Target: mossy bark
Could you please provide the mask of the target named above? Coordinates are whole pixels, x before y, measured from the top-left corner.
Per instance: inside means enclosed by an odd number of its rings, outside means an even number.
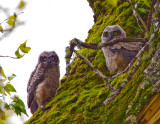
[[[157,48],[157,45],[160,40],[160,36],[156,35],[155,39],[146,52],[142,55],[140,65],[136,72],[132,76],[132,77],[121,92],[114,98],[113,98],[111,102],[105,106],[103,104],[104,100],[110,95],[111,91],[105,84],[102,79],[95,74],[79,57],[72,63],[70,73],[68,77],[64,76],[61,80],[62,84],[58,91],[57,95],[46,105],[52,107],[46,111],[37,110],[33,115],[26,123],[27,124],[35,123],[50,124],[56,123],[60,124],[69,123],[75,123],[82,124],[80,123],[93,124],[123,124],[127,123],[126,119],[131,116],[136,117],[145,104],[148,102],[155,92],[153,90],[154,86],[153,86],[151,81],[148,81],[148,76],[143,72],[148,66]],[[89,33],[87,38],[85,42],[90,43],[101,43],[101,35],[104,29],[107,25],[111,25],[118,24],[125,30],[128,37],[144,37],[144,33],[140,29],[137,24],[137,21],[132,14],[132,8],[129,2],[127,2],[124,0],[118,0],[117,6],[113,6],[106,1],[108,0],[87,0],[92,8],[94,13],[95,23],[88,33]],[[109,72],[106,66],[104,56],[102,50],[95,50],[84,48],[79,51],[79,52],[90,60],[94,66],[100,70],[104,75],[109,75]],[[116,88],[122,84],[126,77],[127,77],[128,73],[125,73],[109,81],[112,85]],[[147,14],[140,13],[142,17],[146,22],[147,18]],[[129,69],[131,70],[134,65]],[[143,7],[147,8],[146,6]]]

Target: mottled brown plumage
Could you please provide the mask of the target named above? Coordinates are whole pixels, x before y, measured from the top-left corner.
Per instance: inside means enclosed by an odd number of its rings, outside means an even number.
[[[31,112],[32,113],[33,113],[39,108],[43,107],[50,99],[56,95],[57,89],[58,89],[60,85],[59,80],[60,75],[59,66],[59,58],[55,51],[45,51],[41,53],[38,60],[38,64],[36,65],[35,69],[32,73],[29,80],[27,88],[27,94],[28,92],[27,99],[28,108],[30,108]]]
[[[106,64],[112,75],[118,74],[118,73],[122,72],[133,59],[137,55],[138,51],[142,48],[142,43],[138,42],[120,42],[112,46],[107,46],[102,48],[106,61]],[[126,37],[126,34],[124,30],[118,25],[114,25],[110,26],[107,26],[104,30],[102,34],[102,43],[104,43],[108,42],[113,39],[117,38],[121,38]]]

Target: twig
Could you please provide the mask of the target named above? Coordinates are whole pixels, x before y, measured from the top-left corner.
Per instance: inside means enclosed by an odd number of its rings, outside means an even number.
[[[134,6],[131,0],[129,0],[130,3],[132,7],[135,11],[136,12],[138,17],[144,28],[146,32],[148,38],[150,35],[150,34],[148,30],[147,26],[143,20],[138,12]]]
[[[79,58],[80,57],[93,71],[103,79],[108,87],[113,91],[117,90],[113,87],[112,86],[109,82],[108,84],[108,77],[104,76],[98,69],[94,68],[94,67],[90,61],[85,57],[79,53],[75,50],[72,51],[77,54]]]
[[[4,56],[0,55],[0,57],[9,58],[16,59],[20,59],[20,58],[8,56]],[[22,56],[24,56],[23,54]]]
[[[135,14],[135,11],[132,5],[133,14],[137,21],[137,23],[142,32],[144,32],[139,23],[139,20]],[[131,0],[130,2],[133,4]]]
[[[120,85],[118,89],[117,89],[113,92],[111,94],[109,97],[110,98],[108,98],[102,103],[105,105],[107,105],[112,99],[114,97],[120,93],[120,92],[131,78],[132,76],[136,71],[139,66],[140,62],[140,58],[138,58],[138,62],[137,63],[134,67],[132,71],[131,71],[127,77],[123,82],[122,85]]]
[[[154,5],[155,5],[157,0],[152,0],[151,7],[150,11],[148,15],[147,24],[148,29],[149,29],[152,23],[152,16],[154,12]]]
[[[3,32],[6,32],[4,33],[3,34],[0,38],[1,41],[4,37],[5,37],[9,35],[11,32],[11,30],[12,32],[14,28],[15,30],[15,27],[17,27],[19,25],[21,24],[19,24],[16,26],[14,25],[14,26],[10,26],[12,27],[8,29],[3,29]],[[18,16],[23,13],[25,12],[21,12],[17,14],[15,12],[14,15],[16,18],[15,17],[14,22],[16,22],[16,20],[17,16]],[[6,21],[10,19],[8,18],[6,19],[0,23],[0,25]]]

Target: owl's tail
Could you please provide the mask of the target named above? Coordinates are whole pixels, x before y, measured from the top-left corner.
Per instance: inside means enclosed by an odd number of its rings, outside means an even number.
[[[36,101],[34,99],[31,104],[30,109],[32,114],[38,109],[38,105]]]

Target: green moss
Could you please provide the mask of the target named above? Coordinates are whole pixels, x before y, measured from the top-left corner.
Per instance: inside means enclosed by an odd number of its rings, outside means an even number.
[[[122,91],[105,106],[103,104],[106,98],[110,97],[111,91],[105,84],[102,79],[95,74],[80,58],[75,59],[75,60],[71,65],[70,75],[67,77],[64,76],[61,81],[61,86],[58,91],[57,95],[46,105],[52,108],[44,112],[40,110],[36,111],[32,117],[25,124],[46,123],[51,124],[56,123],[60,124],[64,123],[71,124],[82,124],[80,123],[91,124],[93,123],[98,124],[125,124],[126,117],[130,115],[136,115],[143,107],[146,102],[150,99],[153,94],[152,89],[152,83],[147,83],[143,88],[139,85],[146,81],[144,73],[144,70],[148,65],[150,61],[153,54],[152,52],[156,47],[158,42],[160,42],[160,35],[157,35],[155,40],[150,46],[149,51],[145,52],[141,58],[141,61],[139,67],[125,86]],[[137,37],[143,34],[139,28],[136,20],[132,15],[132,9],[129,3],[122,0],[118,0],[118,6],[114,7],[108,4],[106,0],[87,0],[95,13],[96,21],[91,30],[89,30],[87,39],[85,41],[88,43],[101,43],[101,35],[104,29],[107,25],[111,25],[118,24],[124,29],[129,37]],[[105,59],[102,50],[93,50],[84,48],[77,52],[79,52],[90,60],[94,66],[100,70],[105,76],[110,74],[106,66]],[[129,72],[123,74],[109,81],[115,88],[119,87],[125,80],[129,73],[134,67],[137,62],[137,60],[129,70]],[[147,14],[144,14],[145,18],[147,18]]]

